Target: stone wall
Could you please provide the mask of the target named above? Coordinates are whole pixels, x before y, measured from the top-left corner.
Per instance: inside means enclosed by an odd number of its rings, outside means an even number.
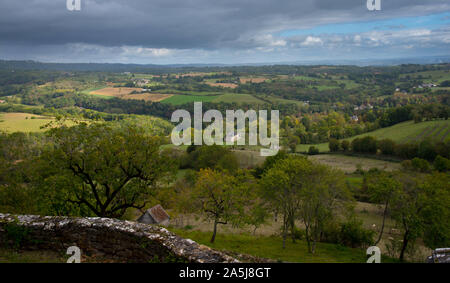
[[[119,262],[172,262],[176,261],[198,263],[223,263],[238,262],[237,260],[227,255],[198,244],[191,240],[181,238],[161,227],[114,219],[96,218],[44,217],[37,216],[0,214],[0,242],[12,244],[14,240],[10,227],[19,227],[24,231],[23,239],[20,244],[20,249],[43,250],[52,250],[64,253],[69,246],[78,246],[85,255],[107,258]]]

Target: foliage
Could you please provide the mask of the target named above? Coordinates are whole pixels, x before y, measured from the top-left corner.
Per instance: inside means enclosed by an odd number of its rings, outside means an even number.
[[[170,156],[168,151],[159,152],[160,138],[145,136],[142,130],[133,126],[117,130],[103,124],[94,124],[90,126],[84,125],[71,128],[62,127],[51,131],[50,136],[55,140],[55,147],[43,153],[41,158],[49,167],[53,168],[52,173],[44,182],[56,184],[55,190],[62,189],[70,194],[68,201],[75,204],[88,207],[95,215],[105,217],[119,217],[123,215],[128,207],[141,208],[145,206],[146,201],[168,176],[172,176],[177,165]]]
[[[213,221],[214,225],[214,231],[211,240],[212,244],[215,240],[218,224],[224,225],[229,223],[235,226],[239,226],[248,223],[248,219],[246,210],[251,204],[254,199],[255,189],[256,184],[248,174],[240,172],[236,175],[230,175],[225,172],[217,171],[210,169],[201,169],[191,195],[192,207],[204,215],[206,219]]]
[[[348,197],[348,192],[343,185],[343,177],[339,172],[322,165],[315,164],[302,157],[293,156],[282,160],[264,174],[261,181],[262,185],[264,198],[271,206],[275,211],[283,215],[283,245],[284,247],[288,231],[289,229],[294,236],[295,222],[296,219],[302,220],[306,228],[305,235],[310,250],[313,254],[317,242],[323,229],[325,221],[330,219],[335,215],[336,211]]]
[[[340,147],[339,141],[336,139],[330,139],[329,144],[329,148],[331,152],[335,152],[339,151]]]
[[[206,168],[226,170],[232,172],[236,171],[239,167],[238,161],[236,157],[228,148],[222,146],[216,145],[208,146],[196,146],[195,150],[191,149],[185,158],[182,163],[182,168],[191,168],[198,171],[201,169],[206,169]]]
[[[314,146],[310,146],[308,150],[308,154],[311,155],[316,155],[320,153],[318,148],[317,148]]]
[[[440,172],[445,172],[450,171],[450,160],[439,155],[435,158],[433,165],[435,169],[436,170]]]

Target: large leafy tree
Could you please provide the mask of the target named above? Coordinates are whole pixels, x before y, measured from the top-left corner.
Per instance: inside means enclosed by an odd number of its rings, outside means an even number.
[[[284,248],[288,231],[290,228],[292,236],[295,226],[295,220],[300,220],[304,223],[306,230],[306,238],[310,252],[314,253],[315,249],[315,244],[318,240],[324,228],[325,223],[336,214],[338,207],[342,205],[349,197],[349,192],[345,189],[342,173],[325,166],[313,163],[305,158],[296,156],[291,156],[277,162],[273,167],[264,174],[261,181],[263,190],[263,195],[266,200],[283,215],[283,246]]]
[[[252,206],[252,202],[255,200],[256,184],[249,174],[242,172],[231,175],[225,171],[218,171],[211,169],[201,169],[192,192],[192,205],[193,209],[198,211],[202,214],[209,220],[213,221],[213,234],[211,240],[211,244],[215,241],[218,225],[232,224],[236,227],[249,222],[250,217],[247,215]]]
[[[86,207],[97,216],[103,217],[120,218],[128,208],[143,208],[156,189],[164,183],[175,171],[176,164],[167,151],[161,151],[159,138],[146,135],[143,130],[136,127],[126,127],[119,129],[115,129],[105,124],[81,125],[71,128],[63,127],[51,130],[50,135],[54,142],[54,146],[43,154],[41,158],[48,166],[49,173],[42,182],[54,185],[52,189],[64,191],[68,202],[82,207]]]
[[[395,179],[392,173],[381,171],[369,171],[365,177],[365,181],[367,188],[368,194],[371,201],[378,204],[383,207],[383,216],[382,225],[380,230],[379,235],[374,245],[377,245],[381,241],[385,226],[385,222],[388,215],[390,205],[393,199],[396,198],[400,191],[401,185],[399,181]]]
[[[435,173],[422,180],[410,176],[406,174],[399,173],[396,177],[402,184],[401,192],[392,200],[392,217],[402,229],[402,244],[400,248],[399,259],[403,261],[408,248],[413,245],[418,238],[422,238],[426,246],[430,248],[445,247],[450,243],[449,236],[450,226],[448,221],[450,213],[450,209],[448,205],[450,198],[449,175],[442,173]]]

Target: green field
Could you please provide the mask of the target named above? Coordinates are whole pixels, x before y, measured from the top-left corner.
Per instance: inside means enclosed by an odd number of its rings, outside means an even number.
[[[38,132],[45,131],[40,127],[45,125],[54,120],[54,119],[50,117],[40,116],[32,114],[24,113],[0,113],[0,130],[7,132]]]
[[[188,103],[199,102],[210,102],[214,101],[217,97],[218,96],[208,96],[202,95],[204,96],[190,95],[174,95],[170,97],[160,102],[164,104],[180,105]]]
[[[213,100],[213,102],[220,103],[220,102],[229,103],[239,103],[258,104],[262,104],[265,102],[251,95],[247,94],[227,93],[220,96]]]
[[[446,70],[432,70],[434,71],[429,71],[419,72],[411,74],[404,74],[400,75],[401,78],[405,78],[408,76],[412,79],[417,79],[421,78],[425,83],[440,83],[446,80],[450,80],[450,73]]]
[[[9,133],[18,132],[23,132],[27,133],[32,132],[42,132],[47,129],[40,128],[55,120],[53,117],[42,116],[26,113],[0,113],[0,131],[4,131]],[[71,126],[76,124],[71,121],[65,121],[66,125]]]
[[[197,102],[203,102],[226,103],[235,103],[262,104],[265,102],[259,99],[258,99],[251,95],[247,94],[226,93],[222,94],[218,93],[194,93],[190,94],[182,95],[180,94],[176,94],[160,102],[165,104],[180,105],[188,103]]]
[[[368,136],[372,136],[378,139],[391,139],[398,143],[418,142],[427,138],[437,141],[444,141],[450,138],[450,120],[439,120],[435,121],[429,121],[418,123],[411,121],[400,123],[390,127],[379,129],[375,131],[367,133],[346,139],[347,140],[352,141],[353,139]],[[320,152],[329,152],[328,143],[323,143],[321,144],[315,144],[316,147],[319,148]],[[297,152],[307,152],[311,145],[302,144],[297,147]]]

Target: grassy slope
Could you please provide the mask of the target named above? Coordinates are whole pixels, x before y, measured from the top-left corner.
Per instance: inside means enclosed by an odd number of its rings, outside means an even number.
[[[42,116],[26,113],[0,113],[0,131],[3,131],[11,133],[16,132],[23,132],[27,133],[34,132],[43,132],[48,129],[41,129],[41,127],[46,125],[51,122],[56,120],[52,117]],[[75,125],[75,122],[69,120],[64,123],[68,126],[72,126]],[[32,116],[35,119],[31,119]]]
[[[53,118],[40,116],[26,113],[2,113],[0,116],[0,130],[8,132],[40,132],[45,130],[39,128],[45,125],[54,120]],[[36,119],[31,119],[32,116]]]
[[[437,121],[430,121],[419,123],[415,123],[411,121],[400,123],[390,127],[379,129],[375,131],[367,133],[346,139],[347,140],[352,141],[353,139],[368,136],[372,136],[378,139],[383,139],[388,138],[393,140],[398,143],[415,142],[428,138],[443,141],[450,138],[450,120],[441,120]],[[314,146],[318,147],[321,152],[329,152],[328,143],[315,144]],[[302,144],[297,147],[297,152],[306,152],[311,145],[306,145]]]

